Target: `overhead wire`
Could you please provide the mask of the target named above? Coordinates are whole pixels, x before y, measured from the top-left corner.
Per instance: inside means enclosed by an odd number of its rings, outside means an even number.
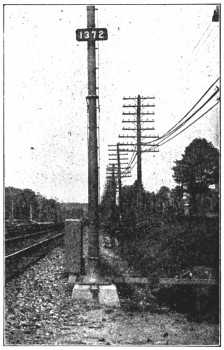
[[[167,138],[171,136],[171,134],[168,136],[164,138],[162,137],[161,141],[156,145],[158,146],[153,146],[154,148],[162,145],[169,141],[177,136],[185,130],[190,126],[192,125],[203,116],[206,114],[219,103],[219,101],[215,104],[205,112],[202,116],[198,118],[193,122],[185,128],[179,132],[180,133],[174,135],[174,136],[170,138],[166,141],[164,142]],[[188,121],[197,113],[215,96],[218,93],[219,89],[217,89],[213,94],[206,102],[202,107],[201,107],[181,125],[182,126]],[[177,131],[176,129],[175,133]],[[179,131],[179,128],[178,129]]]
[[[202,106],[201,106],[189,117],[184,121],[170,133],[164,137],[162,138],[165,139],[170,136],[177,131],[197,113],[214,97],[219,91],[219,88],[217,88],[217,89]]]
[[[136,148],[133,152],[132,159],[128,166],[127,166],[125,170],[124,169],[122,173],[121,174],[121,175],[125,175],[127,172],[128,171],[132,170],[134,166],[132,166],[133,162],[134,162],[137,155],[136,150]]]
[[[201,101],[212,88],[218,81],[219,79],[218,77],[205,92],[193,106],[177,123],[164,134],[162,136],[157,138],[153,141],[148,142],[147,145],[152,145],[152,143],[168,137],[176,131],[178,130],[178,128],[182,126],[184,122],[183,121],[193,110]],[[207,100],[191,117],[198,111],[207,103],[208,103],[213,96],[212,94],[212,97]],[[180,126],[178,125],[182,122],[183,122]],[[218,91],[214,93],[216,94]]]
[[[207,55],[204,54],[207,53],[213,48],[210,48],[211,44],[214,46],[215,44],[215,37],[217,37],[217,35],[216,31],[214,31],[217,27],[214,22],[210,22],[210,23],[205,31],[202,35],[198,42],[194,47],[194,48],[189,56],[182,62],[182,66],[183,66],[180,70],[184,72],[188,71],[187,75],[187,79],[190,83],[190,77],[196,72],[194,71],[199,72],[199,71],[204,73],[203,65],[205,65],[205,59]],[[210,28],[211,29],[207,34],[208,28]],[[207,33],[206,37],[204,37],[205,33],[206,33]],[[213,27],[211,28],[209,27],[212,25]]]
[[[219,104],[219,101],[218,101],[214,104],[208,109],[202,115],[196,119],[190,124],[188,125],[178,133],[171,137],[167,140],[165,142],[165,139],[162,140],[160,145],[158,146],[162,146],[176,137],[186,130],[191,126],[197,122],[197,121],[203,117],[209,112],[216,106]],[[213,94],[203,105],[203,106],[198,109],[194,114],[194,115],[206,105],[218,92],[219,90],[218,88]],[[183,123],[185,124],[186,122],[192,118],[192,116],[191,116]],[[137,162],[137,160],[134,165],[131,167],[131,171],[133,169]],[[165,138],[172,136],[170,135]],[[135,156],[137,155],[136,153]],[[156,147],[155,145],[154,147]]]
[[[219,87],[195,112],[186,119],[186,118],[201,101],[207,94],[217,82],[218,82],[219,78],[217,78],[206,91],[194,105],[178,122],[163,135],[155,140],[145,144],[150,145],[151,145],[152,149],[162,145],[182,133],[182,131],[165,141],[168,137],[172,136],[175,133],[182,127],[206,105],[208,104],[219,91]],[[123,174],[127,173],[127,171],[131,169],[132,170],[136,163],[131,167],[137,155],[135,151],[135,157],[133,151],[133,155],[127,167],[122,173]],[[151,144],[155,142],[156,142],[159,141],[156,145]],[[183,131],[187,129],[189,127],[187,126]],[[194,122],[189,125],[190,126],[195,123]],[[196,121],[201,118],[200,116]],[[204,115],[208,112],[204,112],[206,113],[202,115]],[[213,108],[216,104],[212,107]]]
[[[207,31],[210,27],[212,22],[211,21],[207,28],[203,33],[201,37],[193,49],[192,52],[192,54],[197,47],[201,41],[203,37],[206,33]]]
[[[158,146],[161,146],[177,136],[184,131],[209,112],[213,108],[220,102],[217,102],[205,112],[198,118],[178,133],[173,136],[171,136],[175,133],[187,123],[194,116],[218,93],[219,89],[214,92],[206,101],[206,102],[191,115],[187,119],[187,117],[193,110],[202,100],[211,89],[215,85],[219,79],[219,77],[206,91],[202,96],[188,112],[171,128],[163,135],[150,142],[147,143],[147,145],[155,148],[158,145],[153,145],[154,141],[159,141]],[[197,43],[194,47],[191,54],[195,54],[190,56],[190,61],[187,66],[191,68],[191,61],[202,58],[202,51],[208,51],[207,45],[212,52],[215,43],[216,32],[214,32],[215,26],[211,28],[212,22],[210,22],[201,36]],[[121,173],[123,174],[127,173],[128,170],[133,168],[136,164],[135,160],[137,155],[135,147],[135,153],[133,150],[133,154],[126,169]],[[210,60],[206,67],[211,63],[214,59],[210,59]],[[194,70],[190,69],[190,76]],[[203,58],[200,62],[204,62],[204,55]],[[210,68],[208,74],[211,72],[212,68]],[[204,72],[203,67],[200,72]],[[186,71],[186,66],[184,67],[185,71]],[[197,66],[200,64],[198,63]],[[167,140],[165,139],[170,138]]]
[[[204,41],[202,42],[200,48],[199,49],[196,53],[195,56],[197,56],[200,51],[199,50],[200,50],[205,47],[205,45],[208,40],[212,34],[215,28],[215,26],[213,26],[213,27],[209,33],[208,34]]]
[[[152,149],[153,148],[164,145],[164,144],[168,142],[180,134],[187,129],[206,114],[219,103],[219,101],[217,102],[199,117],[185,128],[178,133],[176,134],[172,137],[171,136],[175,133],[182,127],[191,119],[204,107],[208,104],[219,91],[219,90],[218,86],[216,90],[197,110],[186,119],[186,118],[193,110],[202,100],[217,82],[218,82],[219,78],[217,78],[206,91],[194,105],[178,122],[163,135],[155,140],[148,143],[146,144],[151,145]],[[122,175],[126,174],[127,172],[128,171],[133,169],[136,164],[136,163],[132,166],[134,162],[137,155],[137,153],[133,151],[133,154],[131,159],[127,167],[121,174]],[[151,143],[156,141],[160,141],[155,145]],[[166,141],[164,141],[168,138],[170,138]],[[136,147],[135,150],[136,152]]]
[[[177,134],[172,137],[166,141],[162,143],[161,143],[160,147],[161,146],[168,142],[180,134],[187,129],[196,122],[200,119],[210,111],[218,104],[219,104],[219,101],[218,101],[205,112],[199,117],[185,128],[182,130]]]
[[[136,151],[136,147],[135,146],[135,150],[134,150],[128,165],[127,165],[126,169],[121,172],[121,175],[125,175],[127,172],[128,170],[129,172],[130,168],[134,161],[136,156],[134,152]]]
[[[162,141],[166,140],[169,137],[175,132],[179,130],[180,128],[181,127],[188,121],[197,113],[214,97],[219,91],[219,89],[217,89],[213,94],[197,111],[193,113],[194,114],[187,119],[187,120],[182,123],[180,127],[179,126],[177,130],[174,130],[174,132],[167,136],[163,138],[163,136],[161,139],[157,145],[158,146],[153,146],[154,148],[160,146],[165,143],[167,143]],[[171,138],[169,140],[173,139],[175,137],[181,133],[182,131],[180,133],[176,134]],[[186,130],[186,129],[187,128],[183,129]],[[192,125],[191,123],[190,125]]]
[[[202,53],[204,58],[197,63],[197,68],[200,63],[199,69],[201,65],[201,62],[205,62],[204,57],[204,55],[202,51],[208,52],[208,49],[212,51],[212,50],[215,46],[215,42],[216,32],[214,31],[216,27],[212,21],[211,21],[194,47],[192,51],[192,53],[196,53],[190,57],[191,61],[196,59],[196,57],[198,61],[200,59],[199,54],[202,58]],[[191,112],[209,91],[212,88],[219,78],[210,86],[210,87],[205,93],[186,115],[176,124],[161,137],[157,139],[156,138],[153,142],[158,141],[160,143],[170,136],[176,132],[198,112],[215,96],[218,91],[213,94],[193,115],[188,118],[183,122],[182,122]],[[209,73],[216,71],[215,70],[215,69],[209,67],[211,62],[214,60],[210,59],[209,64],[207,61],[206,64],[207,64],[206,68],[210,68],[208,72],[209,76],[213,75]],[[187,66],[191,67],[191,63],[189,61]],[[201,68],[200,72],[204,73],[204,69],[202,68]],[[190,69],[190,75],[194,70]],[[152,142],[152,141],[147,144],[152,145]],[[189,79],[189,74],[188,76],[188,81]],[[211,28],[212,23],[213,27]],[[156,147],[155,145],[154,148]]]

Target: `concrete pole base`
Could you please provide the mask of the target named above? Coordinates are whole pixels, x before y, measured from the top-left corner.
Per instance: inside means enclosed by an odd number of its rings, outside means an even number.
[[[75,284],[73,290],[72,295],[72,299],[75,299],[80,301],[84,301],[101,305],[120,308],[120,303],[118,295],[116,286],[114,284],[104,285],[79,284]]]

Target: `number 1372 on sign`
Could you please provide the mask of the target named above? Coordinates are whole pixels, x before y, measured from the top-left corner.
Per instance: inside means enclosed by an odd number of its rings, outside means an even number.
[[[76,32],[76,40],[79,41],[88,41],[103,40],[107,40],[108,38],[107,28],[95,28],[91,29],[87,28],[88,29],[77,29]]]

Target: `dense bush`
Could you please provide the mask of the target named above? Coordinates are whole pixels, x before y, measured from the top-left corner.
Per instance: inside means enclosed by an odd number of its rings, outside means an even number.
[[[153,224],[147,223],[144,227],[140,227],[136,229],[135,239],[131,240],[127,240],[124,244],[124,251],[126,259],[144,276],[153,275],[157,275],[167,277],[173,277],[177,275],[182,271],[197,266],[208,266],[214,268],[218,273],[219,259],[219,222],[217,218],[202,218],[186,219],[181,222],[176,221],[171,223],[161,216]]]

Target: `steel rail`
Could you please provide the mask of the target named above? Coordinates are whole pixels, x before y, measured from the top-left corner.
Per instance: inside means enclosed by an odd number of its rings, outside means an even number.
[[[6,256],[5,255],[5,260],[12,258],[17,257],[21,255],[26,252],[30,251],[36,247],[43,245],[46,243],[51,241],[55,239],[56,238],[62,237],[64,235],[64,231],[54,236],[37,243],[34,244],[30,246],[18,251],[13,253]]]
[[[36,235],[41,234],[48,233],[54,230],[53,228],[51,229],[50,229],[43,231],[37,231],[31,234],[23,235],[24,236],[19,236],[11,238],[9,238],[5,239],[5,243],[7,242],[11,242],[16,240],[20,240],[21,238],[21,240],[27,238],[32,237]]]

